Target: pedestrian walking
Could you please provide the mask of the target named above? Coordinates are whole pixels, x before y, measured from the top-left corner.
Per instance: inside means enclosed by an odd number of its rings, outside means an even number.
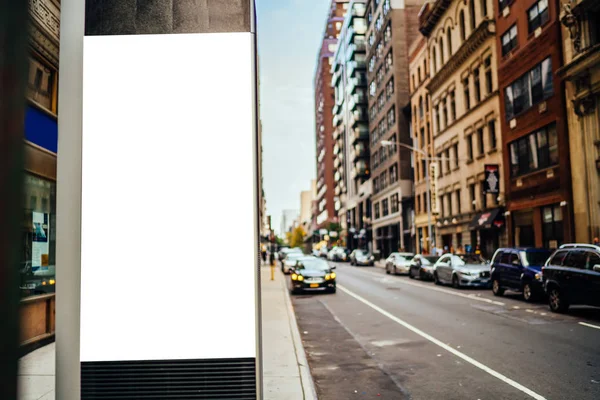
[[[263,264],[265,264],[267,260],[267,252],[266,247],[263,243],[261,250]]]
[[[275,256],[273,252],[271,252],[269,258],[270,265],[273,266],[275,265]]]

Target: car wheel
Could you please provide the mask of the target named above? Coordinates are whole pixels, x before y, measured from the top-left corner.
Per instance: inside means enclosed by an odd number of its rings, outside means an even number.
[[[526,282],[523,284],[522,291],[523,297],[525,301],[530,302],[531,302],[535,301],[537,297],[535,292],[530,282]]]
[[[440,283],[437,273],[438,272],[434,272],[434,281],[435,285],[441,285],[441,281]]]
[[[329,293],[335,294],[336,292],[336,288],[335,287],[331,289],[330,288]]]
[[[457,275],[453,275],[452,280],[452,286],[455,288],[460,288],[460,284]]]
[[[502,296],[504,293],[505,289],[500,286],[500,282],[496,279],[495,278],[492,282],[492,291],[495,296]]]
[[[409,270],[409,277],[410,279],[414,279],[415,277],[413,273],[413,269],[411,267]]]
[[[567,311],[569,307],[569,303],[565,298],[561,291],[558,287],[553,287],[550,291],[548,296],[549,302],[549,307],[552,312],[558,313],[562,313]]]

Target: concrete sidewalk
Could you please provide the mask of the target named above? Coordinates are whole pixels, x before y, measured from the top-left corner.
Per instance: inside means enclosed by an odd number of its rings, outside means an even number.
[[[274,282],[270,280],[270,267],[262,267],[261,272],[262,314],[262,329],[264,400],[316,400],[317,398],[313,382],[308,365],[286,283],[287,277],[276,267]]]
[[[274,281],[270,281],[270,268],[264,266],[261,270],[262,315],[263,376],[264,400],[316,400],[317,398],[289,295],[285,282],[286,277],[276,268]],[[55,344],[53,343],[28,354],[20,359],[19,370],[19,400],[55,400]]]

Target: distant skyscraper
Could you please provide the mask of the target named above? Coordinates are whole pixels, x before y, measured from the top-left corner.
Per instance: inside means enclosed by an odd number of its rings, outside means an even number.
[[[280,235],[285,238],[285,233],[289,231],[294,225],[294,224],[297,219],[299,214],[299,210],[283,210],[282,213],[280,229]]]

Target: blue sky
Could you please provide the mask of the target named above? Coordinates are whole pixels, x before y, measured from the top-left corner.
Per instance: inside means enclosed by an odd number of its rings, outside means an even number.
[[[278,232],[283,209],[300,209],[300,191],[310,189],[310,184],[316,173],[315,156],[314,99],[313,81],[318,52],[324,31],[330,0],[256,0],[258,23],[258,49],[260,66],[262,135],[263,151],[263,172],[268,214],[272,216],[272,225]]]

